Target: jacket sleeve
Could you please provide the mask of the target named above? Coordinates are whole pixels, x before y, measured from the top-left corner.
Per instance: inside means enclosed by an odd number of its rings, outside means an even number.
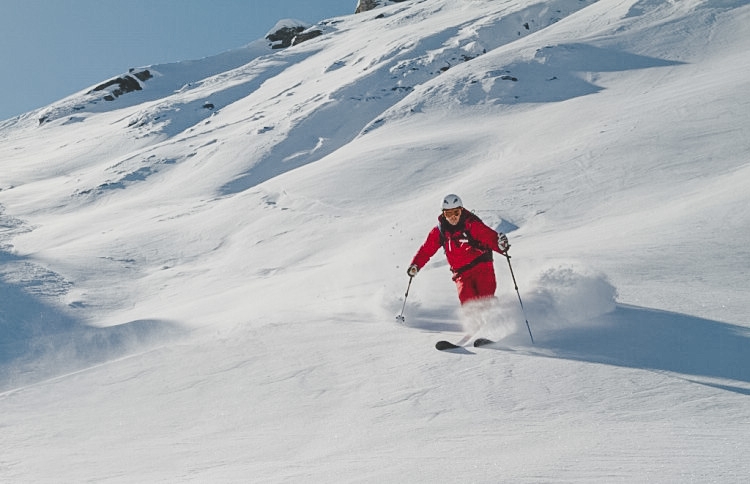
[[[500,234],[480,221],[475,221],[470,224],[469,231],[472,237],[485,247],[499,253],[504,253],[499,246],[499,238]]]
[[[412,260],[411,264],[415,264],[420,269],[425,266],[430,259],[438,250],[441,246],[440,237],[440,233],[438,228],[436,225],[429,233],[425,241]]]

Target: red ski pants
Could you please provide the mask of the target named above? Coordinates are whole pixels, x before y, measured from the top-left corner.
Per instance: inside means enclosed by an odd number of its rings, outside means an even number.
[[[493,263],[488,261],[480,264],[454,277],[457,288],[459,299],[462,305],[473,300],[493,297],[497,286]]]

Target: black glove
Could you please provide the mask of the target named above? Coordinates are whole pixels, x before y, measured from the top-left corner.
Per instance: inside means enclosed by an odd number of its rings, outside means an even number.
[[[500,235],[499,233],[499,246],[502,251],[506,253],[509,251],[510,245],[509,243],[506,235],[501,233]]]
[[[407,274],[411,277],[412,277],[416,276],[419,270],[419,269],[416,264],[411,264],[407,270]]]

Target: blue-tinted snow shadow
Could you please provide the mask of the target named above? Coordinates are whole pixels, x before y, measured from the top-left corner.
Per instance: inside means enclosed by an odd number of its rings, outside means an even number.
[[[409,307],[406,312],[403,326],[410,328],[424,330],[422,331],[441,333],[462,332],[463,328],[459,321],[458,313],[454,307],[446,307],[430,309]]]
[[[44,298],[30,293],[31,287],[9,283],[0,278],[0,391],[6,390],[82,369],[133,353],[147,350],[178,336],[183,332],[176,323],[160,320],[139,320],[102,328],[89,326],[77,320],[67,311],[46,302]],[[0,264],[16,262],[18,258],[0,250]]]
[[[569,328],[535,334],[537,347],[552,351],[554,357],[633,368],[672,372],[684,375],[689,380],[715,387],[750,395],[750,388],[731,384],[731,380],[743,384],[750,384],[750,328],[700,318],[683,314],[619,304],[613,313],[603,316],[607,323],[601,325]],[[703,378],[729,380],[724,382],[703,381]]]
[[[633,54],[621,50],[605,48],[579,43],[546,46],[537,50],[534,58],[505,65],[500,69],[495,69],[484,72],[479,78],[475,72],[462,88],[462,97],[467,103],[484,102],[492,102],[496,104],[544,103],[559,102],[600,92],[604,88],[595,84],[595,77],[586,73],[616,72],[679,65],[683,62],[662,59]]]

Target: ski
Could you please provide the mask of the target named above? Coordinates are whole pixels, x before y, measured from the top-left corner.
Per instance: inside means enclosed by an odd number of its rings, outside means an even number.
[[[435,348],[441,351],[460,348],[470,340],[473,336],[473,334],[465,334],[461,339],[461,340],[454,344],[448,341],[442,340],[436,343]]]
[[[454,344],[448,341],[443,340],[436,342],[435,347],[436,349],[442,351],[452,349],[457,349],[462,347],[462,346]]]
[[[464,343],[466,342],[466,338],[457,344],[455,344],[445,340],[438,341],[435,345],[435,349],[442,351],[462,348]],[[475,347],[480,347],[496,343],[494,341],[484,338],[477,338],[472,345]]]
[[[488,345],[493,344],[496,342],[485,338],[478,338],[474,341],[473,346],[476,347],[480,347]]]

